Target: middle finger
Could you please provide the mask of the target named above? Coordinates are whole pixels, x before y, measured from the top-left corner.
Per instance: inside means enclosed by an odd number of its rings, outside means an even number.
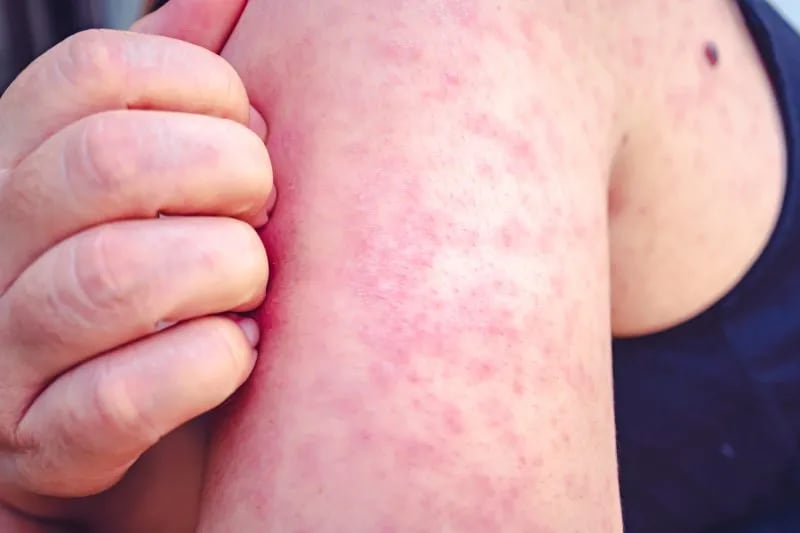
[[[266,254],[255,230],[240,221],[224,218],[202,218],[198,217],[112,223],[89,230],[67,240],[48,251],[20,276],[0,300],[0,344],[4,352],[0,362],[0,380],[15,388],[41,385],[60,373],[99,353],[155,332],[161,323],[178,321],[227,311],[253,309],[264,297],[268,267]]]
[[[268,198],[272,185],[270,161],[264,143],[246,127],[229,120],[194,114],[147,111],[114,111],[94,115],[69,126],[47,141],[23,161],[0,186],[0,293],[42,252],[68,236],[100,223],[123,219],[153,217],[158,213],[231,216],[257,226],[265,221]]]

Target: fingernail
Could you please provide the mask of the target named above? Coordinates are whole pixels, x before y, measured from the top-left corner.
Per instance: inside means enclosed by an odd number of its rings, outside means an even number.
[[[248,341],[251,347],[257,347],[260,337],[260,331],[257,322],[250,318],[242,318],[237,321],[238,326],[240,327]]]
[[[268,132],[268,127],[264,119],[258,111],[251,105],[249,114],[248,127],[259,136],[262,140],[266,140]]]

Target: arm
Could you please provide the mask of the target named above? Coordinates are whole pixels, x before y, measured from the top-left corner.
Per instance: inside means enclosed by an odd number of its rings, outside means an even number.
[[[591,43],[566,45],[587,37],[584,18],[570,17],[557,2],[539,2],[534,14],[506,3],[497,11],[493,2],[282,2],[251,2],[224,54],[243,74],[256,106],[269,118],[271,151],[281,200],[265,238],[274,265],[269,298],[261,318],[265,328],[260,362],[249,386],[217,436],[208,477],[200,532],[244,530],[258,523],[263,531],[621,531],[616,480],[609,342],[605,175],[612,156],[612,91],[596,72]]]

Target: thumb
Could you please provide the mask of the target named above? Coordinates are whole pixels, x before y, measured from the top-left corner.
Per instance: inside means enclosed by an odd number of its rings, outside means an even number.
[[[161,35],[178,39],[204,47],[216,53],[220,53],[246,5],[248,0],[170,0],[161,8],[137,21],[130,29],[136,32]]]

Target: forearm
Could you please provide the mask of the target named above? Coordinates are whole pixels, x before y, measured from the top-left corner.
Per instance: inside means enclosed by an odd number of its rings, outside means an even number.
[[[265,330],[258,369],[219,435],[206,488],[201,532],[259,524],[264,531],[568,531],[619,531],[611,404],[606,285],[605,247],[598,179],[582,182],[576,177],[596,162],[584,147],[576,147],[568,166],[555,117],[542,114],[539,104],[553,95],[519,64],[500,61],[494,41],[471,40],[460,25],[492,14],[455,11],[441,18],[432,3],[391,12],[359,2],[312,11],[255,2],[241,23],[270,20],[270,34],[250,56],[269,57],[272,65],[249,80],[270,123],[270,147],[281,199],[266,238],[273,267],[270,293],[262,317]],[[524,41],[513,16],[486,19],[488,26]],[[228,53],[235,66],[242,53],[235,36]],[[292,65],[291,76],[280,78],[284,63]],[[523,57],[522,43],[509,52]]]

